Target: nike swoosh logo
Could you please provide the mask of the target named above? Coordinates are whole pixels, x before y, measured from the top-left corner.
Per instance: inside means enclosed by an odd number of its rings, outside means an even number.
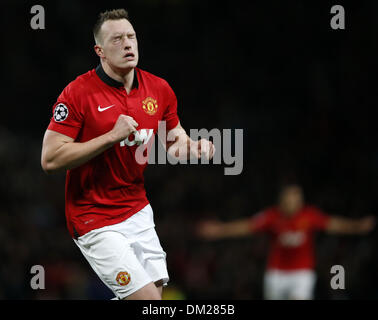
[[[103,108],[100,107],[102,106],[98,106],[98,111],[101,112],[102,112],[114,106],[114,103],[113,105]]]

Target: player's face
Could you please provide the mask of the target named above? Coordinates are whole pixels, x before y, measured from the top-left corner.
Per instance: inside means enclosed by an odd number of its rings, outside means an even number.
[[[125,19],[119,20],[108,20],[104,22],[101,28],[102,44],[100,45],[103,50],[103,54],[102,58],[113,68],[126,71],[136,67],[138,62],[138,47],[135,30],[129,21]]]
[[[279,204],[281,211],[286,215],[291,216],[295,214],[302,207],[304,202],[303,195],[301,188],[297,186],[291,186],[286,188],[285,188],[280,195]]]

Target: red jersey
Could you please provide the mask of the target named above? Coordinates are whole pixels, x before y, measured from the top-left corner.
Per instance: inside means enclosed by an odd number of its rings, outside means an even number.
[[[268,259],[267,269],[289,270],[312,269],[315,267],[314,255],[313,232],[317,230],[324,230],[329,220],[328,216],[316,208],[309,206],[305,206],[298,212],[294,216],[287,218],[280,212],[278,207],[272,207],[251,218],[251,230],[254,232],[266,231],[272,236],[271,241],[271,247]]]
[[[109,132],[113,127],[120,114],[124,114],[133,117],[138,124],[137,130],[144,144],[151,143],[158,128],[158,121],[166,120],[166,130],[169,131],[178,125],[179,121],[177,114],[177,101],[174,93],[166,81],[143,70],[135,67],[134,85],[128,95],[123,84],[109,77],[100,66],[78,77],[67,86],[60,95],[53,107],[53,114],[48,129],[71,137],[76,142],[85,142]],[[143,173],[147,164],[140,164],[136,161],[135,154],[138,145],[130,138],[114,145],[101,154],[81,166],[67,171],[65,199],[67,224],[70,234],[74,237],[80,236],[93,229],[121,222],[139,211],[149,203],[146,196]]]

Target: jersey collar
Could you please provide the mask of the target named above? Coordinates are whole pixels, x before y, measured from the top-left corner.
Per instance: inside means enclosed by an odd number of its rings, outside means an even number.
[[[102,66],[101,63],[96,67],[96,69],[95,70],[98,77],[105,83],[110,86],[118,88],[120,87],[124,87],[124,85],[123,83],[116,80],[107,75]],[[138,88],[139,86],[138,78],[137,75],[136,68],[134,68],[134,73],[133,88]]]

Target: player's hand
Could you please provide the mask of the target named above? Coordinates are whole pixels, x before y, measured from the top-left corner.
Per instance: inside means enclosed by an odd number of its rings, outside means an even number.
[[[201,238],[208,240],[215,240],[221,237],[222,235],[222,223],[218,221],[213,220],[205,221],[199,223],[196,228],[196,235]]]
[[[121,141],[125,139],[131,134],[137,132],[136,128],[138,124],[132,117],[122,114],[118,117],[118,118],[113,128],[110,132],[112,139],[113,142],[116,143]]]
[[[367,233],[373,230],[375,226],[376,222],[376,220],[374,216],[366,216],[368,217],[361,218],[359,224],[360,222],[360,231],[363,233]]]
[[[191,153],[191,155],[199,159],[202,158],[208,160],[212,159],[215,152],[215,147],[212,142],[205,139],[202,139],[198,141],[193,141],[190,147]]]

